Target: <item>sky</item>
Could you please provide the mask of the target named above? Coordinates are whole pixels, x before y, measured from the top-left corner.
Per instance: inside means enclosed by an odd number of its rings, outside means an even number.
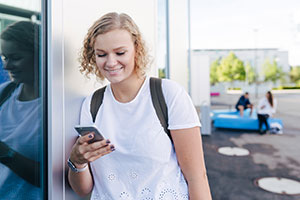
[[[221,49],[244,48],[278,48],[289,52],[289,61],[290,65],[300,65],[300,0],[208,0],[190,0],[191,8],[191,45],[192,49]]]
[[[0,0],[0,3],[3,4],[13,6],[20,8],[26,9],[34,11],[40,11],[41,7],[41,0]]]

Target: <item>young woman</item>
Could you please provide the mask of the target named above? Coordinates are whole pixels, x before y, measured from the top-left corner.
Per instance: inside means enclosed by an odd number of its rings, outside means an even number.
[[[259,101],[257,115],[258,115],[259,125],[259,133],[261,134],[265,134],[268,129],[269,131],[269,126],[267,120],[270,117],[276,112],[277,103],[276,99],[274,99],[272,94],[269,90],[266,94],[266,96]],[[266,131],[263,131],[262,126],[264,123],[266,127]]]
[[[7,26],[0,35],[1,43],[1,54],[4,69],[9,73],[11,81],[6,82],[0,85],[0,175],[0,199],[42,199],[40,184],[40,166],[42,133],[41,130],[41,116],[42,106],[39,91],[39,25],[29,21],[20,21]]]
[[[72,149],[69,160],[80,172],[69,170],[69,181],[74,191],[83,196],[87,195],[92,192],[91,199],[178,199],[207,200],[211,198],[204,161],[198,117],[191,100],[183,88],[171,80],[162,80],[162,89],[168,107],[169,127],[173,143],[163,129],[153,107],[150,93],[149,78],[144,74],[148,64],[147,52],[139,30],[133,20],[127,14],[108,13],[95,22],[89,30],[84,42],[81,61],[82,69],[86,74],[94,73],[101,79],[106,78],[110,83],[106,88],[102,104],[97,114],[95,123],[101,132],[107,140],[92,143],[88,142],[94,137],[93,133],[78,138]],[[84,125],[93,124],[92,117],[90,111],[91,95],[83,103],[79,122]]]

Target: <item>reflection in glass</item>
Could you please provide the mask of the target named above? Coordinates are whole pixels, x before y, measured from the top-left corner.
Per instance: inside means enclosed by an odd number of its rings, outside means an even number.
[[[7,71],[10,77],[10,80],[0,85],[0,174],[0,199],[41,199],[40,165],[42,153],[42,134],[41,130],[42,118],[41,111],[42,107],[41,103],[39,83],[39,34],[40,28],[38,24],[28,21],[18,21],[6,27],[1,33],[0,38],[1,56],[3,65],[3,69]]]

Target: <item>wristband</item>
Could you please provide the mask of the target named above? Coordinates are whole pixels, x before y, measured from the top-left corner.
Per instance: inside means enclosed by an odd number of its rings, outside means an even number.
[[[8,150],[4,155],[0,156],[0,162],[4,164],[8,164],[8,163],[12,162],[13,159],[16,154],[16,152],[10,148]]]
[[[67,162],[69,167],[73,172],[77,173],[85,171],[88,167],[88,163],[85,167],[81,168],[77,168],[74,163],[70,160],[70,157]]]

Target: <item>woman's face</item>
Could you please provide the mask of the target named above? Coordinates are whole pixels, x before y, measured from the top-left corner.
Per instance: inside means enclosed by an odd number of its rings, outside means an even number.
[[[270,93],[266,93],[266,98],[269,98],[270,95],[268,94]]]
[[[96,60],[96,64],[102,75],[106,78],[112,83],[119,83],[131,77],[132,76],[136,75],[135,68],[135,48],[132,39],[131,35],[128,31],[120,29],[116,29],[106,33],[98,35],[96,38],[94,46],[95,56]]]
[[[2,40],[1,38],[1,55],[3,63],[3,68],[8,71],[9,74],[12,80],[13,81],[19,83],[26,83],[30,84],[33,83],[34,79],[34,57],[33,52],[28,51],[20,48],[17,42]]]

